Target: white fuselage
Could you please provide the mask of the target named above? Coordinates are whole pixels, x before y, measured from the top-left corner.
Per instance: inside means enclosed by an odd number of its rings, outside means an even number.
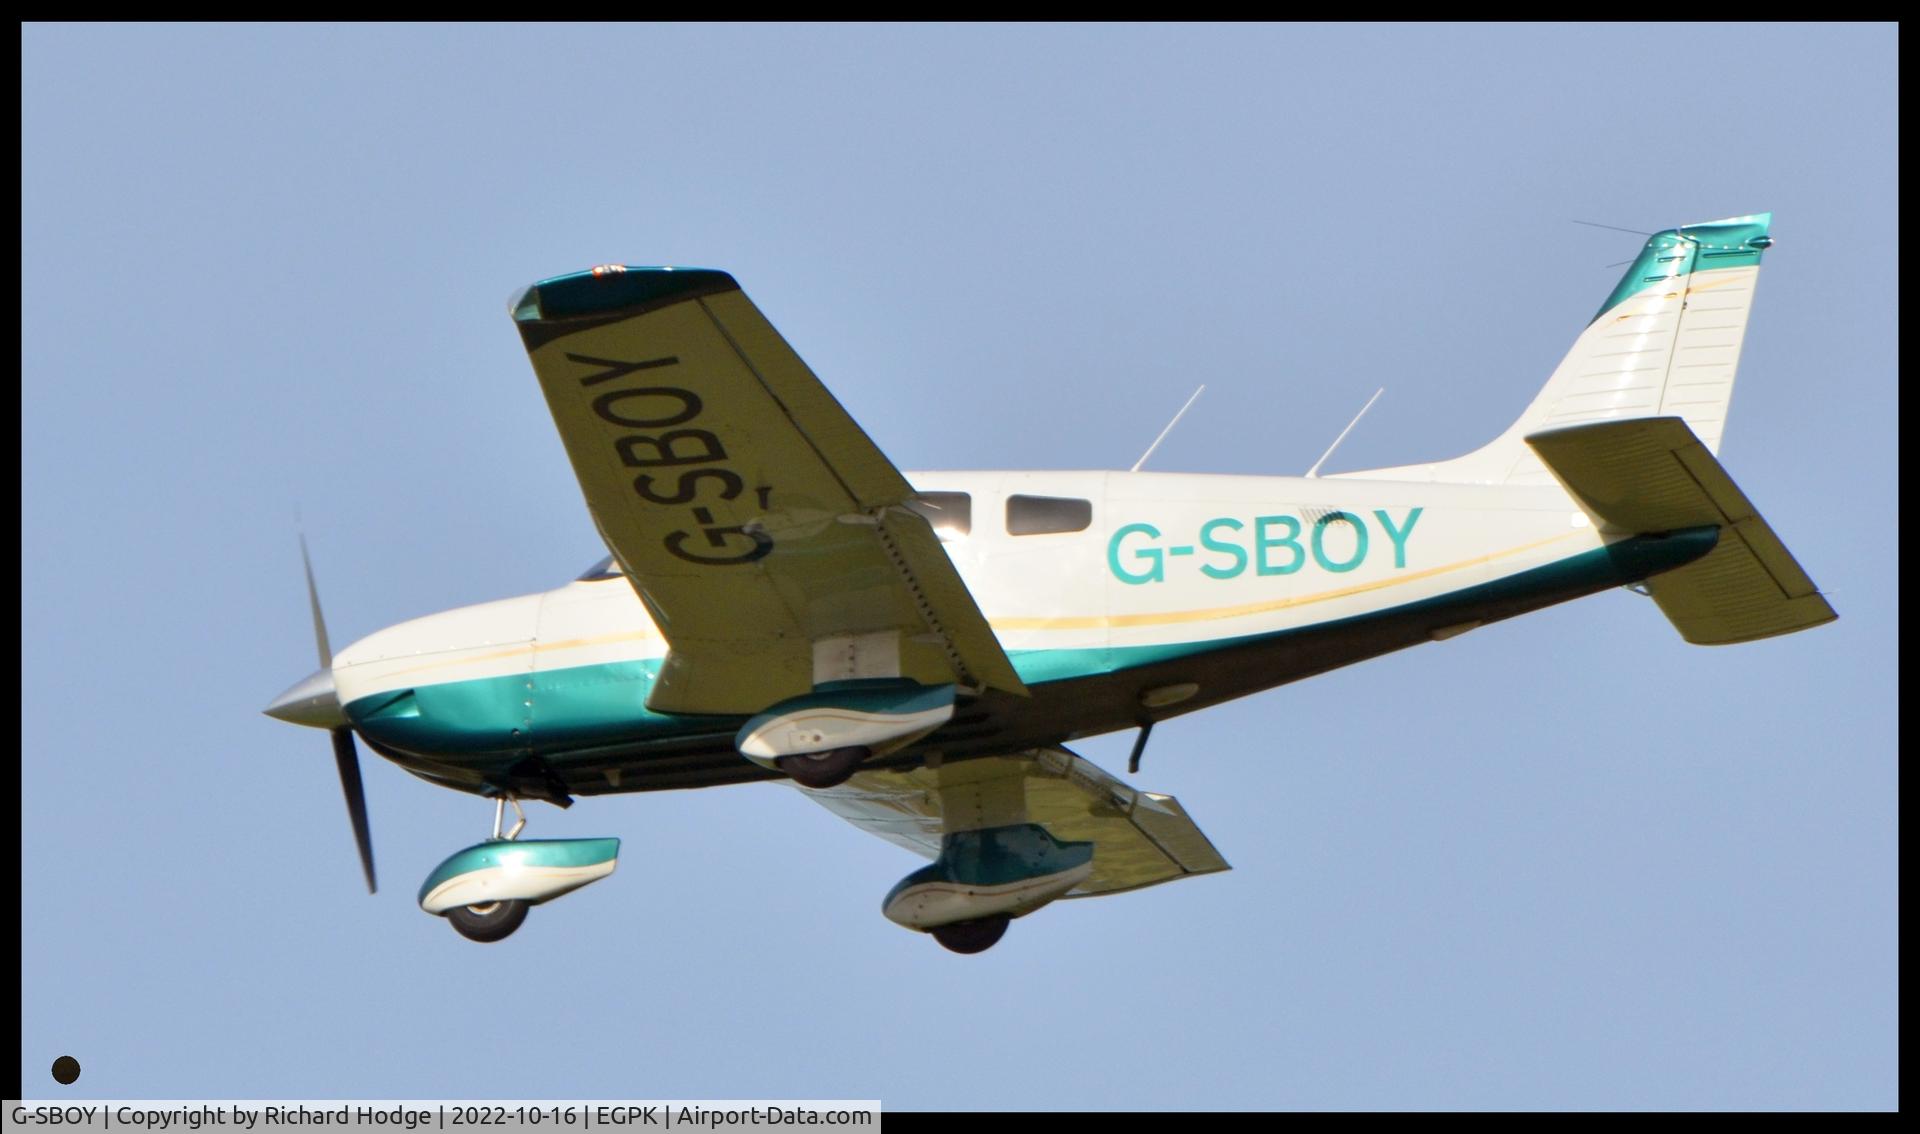
[[[951,558],[1007,651],[1014,656],[1239,638],[1325,623],[1446,594],[1596,549],[1604,539],[1562,489],[1156,473],[1022,471],[909,474],[921,492],[965,492],[972,499],[970,530],[942,538]],[[553,590],[444,612],[384,629],[340,651],[334,666],[343,705],[405,687],[663,657],[668,645],[631,588],[618,578],[570,583]],[[1017,496],[1089,501],[1092,523],[1080,531],[1018,535],[1006,531],[1008,499]]]

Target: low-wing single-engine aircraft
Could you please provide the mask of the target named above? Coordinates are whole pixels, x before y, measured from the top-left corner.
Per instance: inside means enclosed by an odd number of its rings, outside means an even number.
[[[331,653],[309,565],[307,577],[321,667],[266,708],[273,717],[330,730],[368,887],[375,879],[354,735],[417,777],[493,800],[493,837],[454,854],[428,876],[418,901],[474,941],[503,939],[538,905],[612,873],[618,839],[522,839],[522,801],[784,779],[846,820],[931,859],[884,896],[883,915],[965,954],[991,947],[1013,920],[1060,898],[1112,893],[1228,868],[1174,798],[1135,790],[1062,746],[1075,738],[1138,727],[1132,769],[1156,721],[1616,586],[1647,593],[1688,642],[1732,644],[1813,627],[1837,616],[1716,459],[1771,215],[1761,213],[1655,233],[1525,412],[1491,443],[1454,460],[1307,478],[1085,471],[899,472],[724,272],[607,266],[535,283],[510,308],[609,556],[563,587],[404,622]]]

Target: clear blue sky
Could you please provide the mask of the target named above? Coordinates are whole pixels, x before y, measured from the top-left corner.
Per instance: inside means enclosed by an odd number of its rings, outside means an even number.
[[[1644,27],[24,27],[22,53],[22,1070],[30,1094],[52,1095],[51,1060],[79,1057],[81,1097],[881,1097],[889,1107],[1897,1107],[1898,30],[1889,25]],[[1741,648],[1685,646],[1650,602],[1616,591],[1163,724],[1137,784],[1177,794],[1235,866],[1230,874],[1045,910],[984,956],[955,958],[879,916],[881,894],[918,861],[773,784],[532,806],[532,835],[620,835],[620,872],[482,948],[413,906],[416,884],[444,855],[487,834],[489,807],[364,758],[382,892],[364,893],[326,737],[258,714],[314,661],[294,531],[300,507],[337,644],[411,616],[558,584],[602,554],[504,304],[526,282],[608,260],[728,269],[900,467],[1126,468],[1200,381],[1209,390],[1153,459],[1156,470],[1299,474],[1378,385],[1388,391],[1329,467],[1353,468],[1456,455],[1511,422],[1600,303],[1641,240],[1573,219],[1646,230],[1765,209],[1777,215],[1722,459],[1842,613],[1837,625]],[[1124,767],[1127,734],[1078,746],[1108,768]]]

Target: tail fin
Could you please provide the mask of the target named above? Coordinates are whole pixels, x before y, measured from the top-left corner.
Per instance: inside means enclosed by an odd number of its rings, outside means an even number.
[[[1527,410],[1497,440],[1451,461],[1341,474],[1353,478],[1529,485],[1555,482],[1525,439],[1528,434],[1596,421],[1666,416],[1680,416],[1711,453],[1718,452],[1763,250],[1770,246],[1770,212],[1685,226],[1653,235]]]

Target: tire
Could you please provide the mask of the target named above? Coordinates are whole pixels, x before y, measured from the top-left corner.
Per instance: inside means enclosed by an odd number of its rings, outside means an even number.
[[[864,747],[845,747],[821,753],[784,757],[775,760],[776,767],[803,787],[816,790],[834,787],[843,783],[854,774],[871,754],[871,749]]]
[[[524,900],[498,900],[484,905],[453,907],[445,916],[458,933],[470,940],[485,943],[497,942],[512,934],[526,919],[530,905]]]
[[[976,954],[984,951],[998,942],[1006,931],[1011,919],[1009,915],[1001,914],[988,917],[952,923],[932,928],[930,932],[943,948],[959,954]]]

